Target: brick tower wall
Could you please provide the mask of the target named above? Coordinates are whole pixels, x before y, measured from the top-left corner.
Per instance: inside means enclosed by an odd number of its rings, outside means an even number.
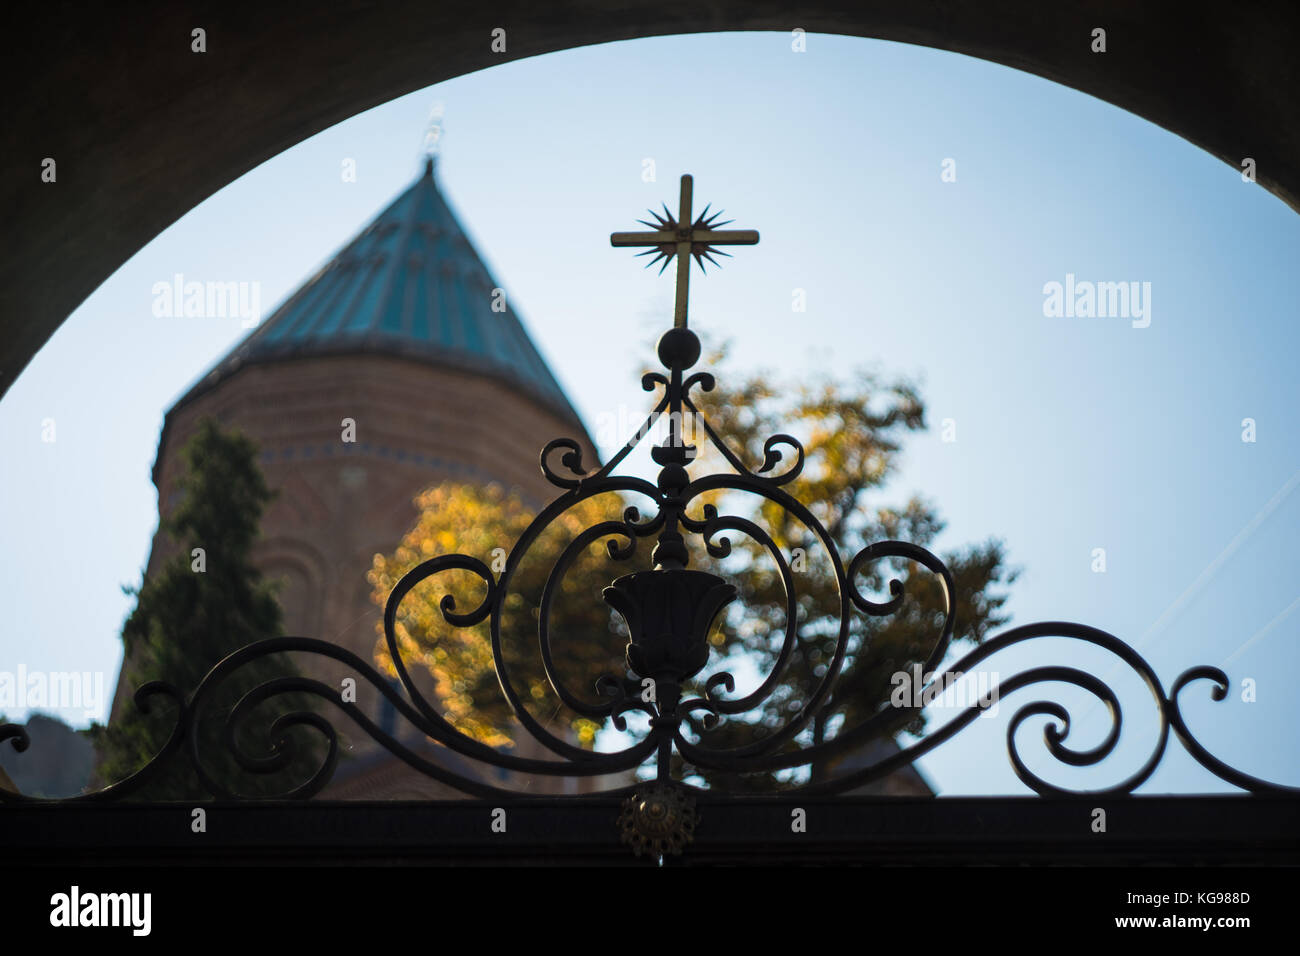
[[[448,479],[480,484],[497,482],[538,508],[560,491],[546,481],[537,464],[541,447],[553,437],[568,436],[580,440],[588,467],[597,460],[581,427],[494,378],[408,359],[381,355],[339,355],[249,365],[169,412],[155,470],[161,513],[167,513],[178,503],[182,448],[205,416],[239,429],[259,445],[261,467],[269,486],[279,492],[264,514],[254,560],[265,576],[284,582],[280,594],[286,634],[327,639],[373,663],[380,612],[365,576],[376,553],[390,553],[417,520],[414,496],[429,486]],[[410,770],[337,711],[326,715],[338,731],[344,752],[357,759],[340,764],[342,781],[327,788],[324,797],[446,797],[448,789]],[[298,664],[303,672],[337,688],[350,669],[314,658]],[[358,702],[372,720],[383,723],[383,708],[367,682],[358,680]],[[151,575],[176,547],[160,530],[155,536],[147,571]],[[113,706],[114,719],[130,702],[131,688],[120,679]],[[356,443],[342,442],[342,419],[356,421]],[[413,679],[428,694],[432,682],[412,668]],[[564,789],[552,780],[534,790]],[[520,755],[544,756],[523,746]],[[460,759],[439,748],[452,765]]]

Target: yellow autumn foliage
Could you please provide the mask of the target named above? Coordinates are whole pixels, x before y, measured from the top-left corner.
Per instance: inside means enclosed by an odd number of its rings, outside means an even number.
[[[458,613],[477,608],[485,594],[485,584],[474,573],[452,569],[426,579],[405,597],[396,616],[395,636],[408,671],[423,667],[434,678],[436,694],[446,717],[461,732],[492,746],[510,746],[519,730],[497,681],[488,621],[465,629],[448,624],[438,606],[444,595],[453,595]],[[382,607],[395,584],[409,569],[434,556],[457,553],[479,558],[500,577],[508,553],[530,524],[535,513],[517,496],[499,487],[446,483],[430,488],[416,498],[419,518],[392,554],[376,554],[368,577],[374,601]],[[564,708],[546,678],[538,653],[537,618],[545,579],[566,545],[590,525],[620,517],[626,504],[619,495],[605,494],[575,504],[549,525],[520,562],[502,609],[502,653],[514,687],[532,715],[552,732],[591,747],[599,725]],[[596,704],[595,682],[602,675],[624,676],[623,649],[626,643],[600,593],[612,578],[632,569],[607,557],[602,539],[579,555],[557,591],[551,617],[551,640],[557,673],[575,695]],[[375,657],[382,670],[396,675],[381,628]]]

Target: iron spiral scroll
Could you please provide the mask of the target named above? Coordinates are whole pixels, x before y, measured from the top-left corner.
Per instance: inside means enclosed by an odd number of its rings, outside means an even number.
[[[653,760],[656,779],[600,791],[625,796],[623,824],[627,841],[652,853],[678,852],[694,827],[693,787],[672,776],[673,752],[691,767],[728,773],[767,773],[823,763],[857,750],[880,733],[890,714],[883,710],[828,739],[790,749],[826,703],[846,660],[851,614],[889,617],[907,600],[902,583],[892,580],[889,600],[872,601],[855,584],[860,573],[882,559],[914,561],[938,577],[946,601],[944,618],[923,667],[932,676],[946,655],[956,627],[953,577],[942,561],[927,549],[901,541],[875,542],[844,561],[822,522],[783,487],[800,475],[806,457],[798,439],[781,433],[766,440],[761,464],[752,469],[714,430],[692,399],[693,390],[712,391],[715,381],[707,371],[685,376],[701,354],[696,334],[681,326],[665,333],[657,348],[667,373],[647,373],[642,387],[660,393],[644,424],[605,465],[586,471],[579,442],[565,437],[552,441],[541,451],[541,470],[561,492],[525,529],[497,574],[477,557],[455,553],[429,558],[402,576],[387,598],[382,627],[401,690],[367,661],[337,645],[307,637],[280,637],[252,643],[217,663],[188,697],[171,685],[153,681],[136,691],[135,704],[146,711],[161,696],[176,709],[175,723],[163,748],[134,775],[101,790],[54,802],[114,801],[138,792],[168,762],[186,752],[203,785],[218,799],[244,799],[205,770],[197,718],[222,682],[255,660],[287,652],[320,656],[345,665],[419,732],[472,761],[509,771],[563,777],[596,777],[629,773]],[[1080,623],[1050,622],[1020,626],[989,639],[926,684],[927,691],[1011,646],[1046,637],[1073,639],[1102,648],[1124,662],[1145,683],[1158,713],[1157,740],[1144,764],[1128,778],[1102,790],[1078,791],[1056,786],[1030,770],[1020,752],[1017,731],[1030,717],[1047,717],[1042,742],[1050,756],[1071,767],[1097,766],[1116,749],[1123,724],[1120,697],[1095,674],[1069,666],[1036,666],[999,683],[1002,699],[1040,682],[1076,685],[1108,707],[1112,723],[1102,742],[1086,750],[1070,746],[1071,714],[1062,704],[1045,699],[1025,703],[1010,717],[1006,734],[1009,759],[1018,778],[1039,795],[1128,795],[1149,779],[1163,758],[1171,728],[1189,754],[1216,777],[1252,793],[1300,793],[1237,771],[1210,753],[1193,735],[1182,714],[1179,695],[1191,684],[1209,680],[1213,700],[1224,701],[1230,683],[1224,670],[1206,665],[1188,669],[1166,691],[1149,662],[1116,636]],[[399,605],[417,585],[450,570],[469,572],[481,581],[484,596],[467,610],[449,593],[440,598],[440,616],[454,628],[489,623],[492,655],[501,692],[521,725],[556,758],[540,759],[508,754],[460,731],[414,685],[395,632]],[[502,644],[502,609],[521,561],[546,528],[580,502],[610,492],[639,494],[654,503],[649,517],[633,506],[578,533],[561,553],[547,578],[538,617],[538,647],[544,674],[558,698],[575,714],[627,730],[626,714],[639,710],[648,718],[648,730],[618,751],[587,750],[552,733],[530,713],[510,674]],[[717,491],[748,494],[771,502],[803,524],[829,556],[838,595],[838,631],[833,654],[805,702],[779,729],[752,743],[727,749],[708,746],[708,731],[725,718],[759,708],[780,685],[799,641],[795,574],[771,535],[755,521],[699,500]],[[257,775],[283,771],[296,756],[291,727],[309,727],[326,742],[324,754],[312,775],[276,798],[306,799],[320,792],[331,779],[339,757],[338,733],[324,715],[310,709],[281,714],[266,729],[266,752],[251,755],[240,748],[239,733],[259,706],[284,694],[311,695],[338,708],[371,738],[417,771],[472,797],[530,799],[530,794],[492,784],[428,760],[376,724],[357,704],[341,699],[337,687],[306,677],[279,677],[260,684],[242,696],[224,721],[224,744],[243,770]],[[733,699],[735,680],[726,670],[707,675],[710,627],[738,591],[721,576],[688,568],[687,536],[693,536],[713,558],[726,558],[732,546],[725,532],[745,534],[771,557],[782,583],[786,605],[784,636],[772,666],[754,691]],[[549,619],[555,592],[578,554],[604,538],[610,559],[628,562],[653,537],[652,568],[623,575],[604,590],[605,599],[628,625],[627,677],[603,677],[596,686],[603,699],[593,703],[567,686],[554,660]],[[981,700],[911,746],[861,769],[791,787],[791,792],[826,794],[848,791],[904,767],[950,739],[984,712]],[[733,471],[691,478],[686,467],[698,456],[681,433],[688,412]],[[666,414],[668,439],[650,450],[660,470],[655,482],[614,472]],[[23,751],[30,741],[21,725],[0,725],[0,739]],[[45,802],[0,788],[0,803]],[[653,702],[634,691],[648,677],[657,685]]]

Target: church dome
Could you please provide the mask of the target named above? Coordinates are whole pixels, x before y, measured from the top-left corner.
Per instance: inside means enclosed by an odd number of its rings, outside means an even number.
[[[566,420],[579,423],[578,416],[437,187],[432,160],[427,161],[423,174],[271,315],[208,372],[176,404],[181,406],[251,364],[319,356],[374,354],[404,357],[492,377]]]
[[[574,437],[593,461],[595,452],[580,420],[443,198],[431,165],[319,271],[225,356],[166,413],[153,472],[162,518],[171,513],[184,491],[186,441],[205,418],[239,430],[259,447],[259,467],[275,497],[263,513],[253,561],[265,579],[277,581],[285,634],[318,637],[372,661],[383,617],[368,576],[377,554],[392,553],[418,520],[422,491],[446,483],[501,486],[535,509],[543,507],[557,492],[537,464],[544,441],[560,436]],[[420,797],[447,800],[457,792],[414,771],[370,737],[356,736],[325,799]],[[430,745],[418,729],[400,723],[389,699],[371,694],[361,707],[374,724],[391,727],[409,749],[445,766],[460,758]],[[303,674],[335,687],[354,674],[341,660],[303,661]],[[160,521],[146,573],[153,574],[180,545]],[[129,681],[119,681],[113,705],[114,720],[130,704]]]

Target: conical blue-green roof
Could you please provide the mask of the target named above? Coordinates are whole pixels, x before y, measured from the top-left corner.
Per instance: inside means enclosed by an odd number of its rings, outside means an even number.
[[[431,159],[420,177],[330,261],[195,385],[183,401],[209,388],[247,364],[329,354],[374,353],[394,354],[493,376],[575,422],[579,418],[506,299],[505,311],[493,311],[495,282],[436,186]]]

